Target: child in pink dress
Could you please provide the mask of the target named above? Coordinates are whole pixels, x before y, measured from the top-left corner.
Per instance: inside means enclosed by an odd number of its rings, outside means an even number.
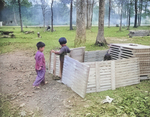
[[[43,52],[45,47],[45,44],[42,42],[38,42],[37,45],[36,44],[38,50],[35,56],[36,64],[35,65],[35,69],[37,73],[37,75],[36,79],[33,84],[33,87],[41,88],[38,86],[41,84],[43,84],[43,85],[47,83],[46,81],[45,83],[45,75],[46,69],[45,64],[45,60]]]

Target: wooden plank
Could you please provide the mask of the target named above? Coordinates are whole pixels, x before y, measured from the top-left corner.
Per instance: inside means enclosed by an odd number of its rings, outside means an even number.
[[[78,47],[80,48],[75,48],[71,49],[70,56],[72,58],[79,61],[80,62],[84,62],[84,57],[85,51],[85,47]]]
[[[100,79],[100,75],[99,70],[100,72],[99,68],[100,70],[99,63],[100,62],[96,62],[96,90],[98,93],[101,82],[98,80]]]
[[[48,70],[50,74],[51,66],[51,52],[50,50],[49,62],[49,67]]]
[[[89,73],[89,66],[86,65],[81,63],[78,61],[71,58],[67,56],[65,56],[64,66],[63,71],[62,82],[68,86],[72,88],[71,89],[83,98],[84,98],[87,90],[88,79]],[[69,75],[67,74],[70,73]]]
[[[115,83],[115,61],[111,61],[111,84],[112,90],[113,90],[117,89],[115,87],[116,84]]]

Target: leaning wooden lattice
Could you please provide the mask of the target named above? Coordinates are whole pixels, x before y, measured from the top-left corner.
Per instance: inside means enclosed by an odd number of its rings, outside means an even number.
[[[83,98],[84,98],[86,93],[87,87],[88,78],[89,74],[89,66],[83,64],[78,61],[71,58],[67,56],[66,55],[64,62],[63,73],[62,78],[62,82],[72,89],[74,91]]]

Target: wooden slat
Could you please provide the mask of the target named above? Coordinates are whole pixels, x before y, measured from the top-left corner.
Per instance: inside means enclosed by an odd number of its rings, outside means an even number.
[[[115,90],[116,89],[115,84],[116,86],[115,81],[115,61],[111,61],[111,84],[112,90]]]

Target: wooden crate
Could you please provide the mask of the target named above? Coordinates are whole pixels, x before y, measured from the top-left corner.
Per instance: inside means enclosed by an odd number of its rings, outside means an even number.
[[[109,51],[109,52],[111,55],[113,60],[115,60],[125,58],[138,58],[140,66],[140,74],[141,76],[145,75],[149,75],[150,73],[150,46],[147,46],[135,44],[111,44]]]
[[[107,61],[95,62],[91,62],[81,63],[67,56],[66,55],[64,63],[63,74],[62,79],[63,83],[70,87],[74,91],[82,97],[84,98],[86,93],[99,92],[109,90],[114,90],[119,87],[122,87],[140,83],[139,67],[139,63],[137,58],[123,59],[119,60]]]

